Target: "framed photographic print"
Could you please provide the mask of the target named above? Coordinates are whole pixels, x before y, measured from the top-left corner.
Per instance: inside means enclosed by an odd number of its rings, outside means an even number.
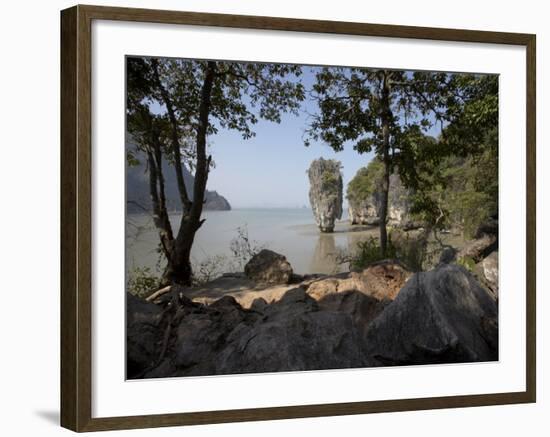
[[[61,12],[61,255],[61,425],[76,431],[89,431],[536,402],[535,329],[535,35],[524,34],[88,6],[76,6]]]

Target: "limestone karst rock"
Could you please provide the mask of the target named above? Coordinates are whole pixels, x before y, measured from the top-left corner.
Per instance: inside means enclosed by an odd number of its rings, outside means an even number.
[[[318,226],[321,232],[333,232],[336,220],[342,218],[343,186],[341,171],[341,162],[334,160],[327,160],[320,158],[313,161],[309,167],[308,174],[310,185],[309,197],[311,206]]]
[[[380,187],[375,179],[370,187],[368,186],[357,192],[353,192],[353,189],[348,188],[348,210],[351,223],[355,225],[367,225],[376,226],[379,222],[378,211],[380,207],[381,196]],[[411,227],[409,192],[404,186],[398,174],[395,173],[390,176],[390,188],[388,200],[388,212],[387,223],[392,226],[405,227]],[[361,173],[370,170],[363,168],[357,172],[356,177],[362,178]]]
[[[351,224],[372,225],[378,225],[379,221],[379,211],[381,199],[381,189],[382,167],[380,161],[374,160],[366,167],[361,168],[350,182],[347,189],[348,209]],[[403,184],[398,173],[394,172],[390,177],[387,220],[387,224],[393,226],[406,228],[415,227],[410,215],[410,200],[411,192]]]
[[[403,184],[400,177],[397,173],[393,173],[390,177],[388,208],[388,224],[394,226],[407,228],[412,226],[412,221],[410,215],[410,211],[411,205],[410,198],[412,194],[411,190],[407,189]]]

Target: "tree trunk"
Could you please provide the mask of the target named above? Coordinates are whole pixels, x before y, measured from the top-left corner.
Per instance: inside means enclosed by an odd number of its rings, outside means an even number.
[[[149,140],[149,144],[146,150],[149,170],[149,188],[153,211],[153,220],[158,231],[162,250],[167,259],[170,257],[174,238],[166,206],[166,202],[162,164],[162,156],[161,147],[159,139],[159,133],[151,117],[148,117],[148,128],[150,133]]]
[[[183,213],[172,256],[168,263],[164,276],[170,282],[188,286],[192,284],[192,269],[190,259],[191,250],[196,232],[204,221],[201,217],[207,180],[211,161],[211,157],[206,155],[206,139],[208,131],[212,89],[213,87],[216,69],[215,61],[208,61],[206,68],[204,80],[201,91],[201,99],[199,107],[199,115],[196,142],[196,169],[194,183],[193,199],[188,215]]]
[[[188,196],[184,180],[182,168],[178,124],[173,103],[168,93],[161,80],[158,68],[158,60],[154,58],[151,60],[155,81],[157,86],[160,91],[162,99],[166,106],[171,128],[171,144],[174,157],[174,164],[178,189],[180,200],[184,214],[188,213],[191,206],[191,202]]]
[[[384,173],[382,183],[382,196],[379,211],[379,225],[380,241],[381,253],[384,258],[387,253],[388,238],[387,233],[387,217],[388,211],[389,189],[389,185],[391,170],[391,165],[386,158],[384,161]]]
[[[390,89],[389,77],[392,73],[385,70],[382,74],[382,85],[380,102],[381,106],[382,152],[382,158],[384,166],[384,173],[382,183],[382,197],[379,212],[379,220],[380,240],[381,254],[384,258],[387,253],[388,238],[387,233],[387,220],[390,176],[392,171],[392,166],[390,152],[390,125],[392,121]]]

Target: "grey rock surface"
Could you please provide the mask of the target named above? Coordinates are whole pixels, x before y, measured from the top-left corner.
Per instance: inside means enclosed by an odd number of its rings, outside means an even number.
[[[361,345],[362,335],[351,315],[343,311],[320,311],[318,303],[300,287],[287,292],[281,300],[269,306],[264,312],[265,318],[250,327],[237,330],[235,336],[230,336],[230,343],[221,353],[217,362],[217,373],[235,373],[289,371],[319,369],[360,367],[364,362]]]
[[[390,178],[387,219],[387,224],[392,226],[411,229],[420,226],[413,221],[410,214],[411,205],[410,198],[412,191],[405,187],[397,173],[393,173]],[[361,199],[354,197],[348,199],[348,213],[352,224],[369,225],[379,225],[379,211],[382,197],[381,192],[381,182],[377,181],[373,186],[373,190],[365,198]],[[359,171],[366,171],[363,168]]]
[[[499,262],[498,251],[495,251],[482,260],[481,265],[482,263],[483,274],[486,281],[490,288],[495,294],[498,298],[499,278]]]
[[[285,284],[289,283],[293,275],[293,271],[291,266],[284,256],[268,249],[263,249],[251,258],[249,262],[245,266],[245,274],[247,278],[261,284]]]
[[[127,373],[128,377],[132,377],[148,367],[154,364],[158,352],[157,343],[160,333],[159,327],[162,315],[162,311],[161,307],[138,298],[129,293],[126,294],[127,316],[127,331],[126,329],[127,341],[126,345],[127,351]]]
[[[205,200],[204,209],[207,210],[226,211],[231,210],[231,206],[225,197],[221,196],[217,191],[207,191],[205,194]]]
[[[457,265],[443,265],[431,271],[410,275],[399,267],[386,262],[363,272],[304,281],[285,291],[279,299],[269,301],[257,296],[247,310],[233,296],[227,295],[207,304],[192,301],[184,295],[185,289],[177,289],[178,299],[159,305],[145,302],[132,296],[128,297],[127,359],[130,378],[148,378],[328,369],[394,365],[429,364],[498,360],[498,313],[497,299],[477,282],[468,271]]]
[[[443,265],[431,271],[416,273],[407,283],[393,302],[370,325],[366,339],[369,362],[372,366],[462,362],[491,361],[498,359],[498,308],[495,300],[475,279],[466,269],[457,265]]]

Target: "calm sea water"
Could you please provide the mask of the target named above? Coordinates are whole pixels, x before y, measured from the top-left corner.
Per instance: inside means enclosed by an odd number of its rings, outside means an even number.
[[[197,264],[210,257],[219,255],[231,259],[230,245],[232,240],[238,236],[238,228],[246,228],[250,240],[256,245],[265,247],[285,255],[296,273],[333,273],[346,268],[335,261],[335,255],[341,250],[354,249],[357,243],[371,235],[377,235],[376,229],[368,229],[349,225],[347,214],[337,224],[333,234],[321,234],[316,226],[311,209],[302,208],[296,209],[236,209],[229,211],[208,211],[204,213],[205,222],[196,235],[192,253],[193,262]],[[159,239],[151,218],[147,214],[128,215],[126,231],[127,265],[128,270],[138,267],[146,266],[160,272],[165,265],[158,266],[158,254],[156,250]],[[170,217],[175,232],[181,216],[177,214]]]

